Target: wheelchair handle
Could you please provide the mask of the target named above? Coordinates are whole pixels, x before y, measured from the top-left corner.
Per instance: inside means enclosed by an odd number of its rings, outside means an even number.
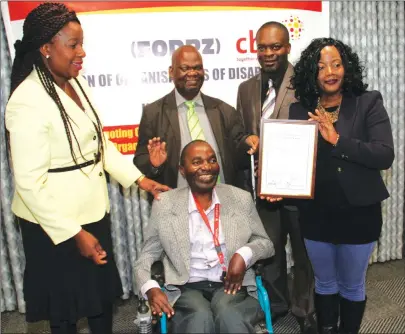
[[[263,264],[261,263],[257,263],[255,266],[255,275],[258,276],[262,276],[263,272]]]

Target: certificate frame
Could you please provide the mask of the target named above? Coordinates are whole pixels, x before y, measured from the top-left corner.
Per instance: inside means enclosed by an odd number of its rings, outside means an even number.
[[[305,120],[291,120],[265,119],[261,121],[259,162],[258,169],[258,186],[257,192],[258,196],[267,196],[287,198],[308,199],[314,199],[318,135],[318,122],[312,122]],[[280,163],[269,164],[271,161],[279,161]]]

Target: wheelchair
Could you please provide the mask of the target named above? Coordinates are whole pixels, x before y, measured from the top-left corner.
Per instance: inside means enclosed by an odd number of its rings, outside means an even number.
[[[267,332],[273,334],[273,329],[270,306],[270,302],[267,291],[263,285],[262,278],[262,272],[263,264],[259,262],[254,265],[254,270],[255,270],[258,300],[263,311],[265,318],[265,323]],[[151,272],[151,278],[157,282],[163,291],[165,290],[164,285],[165,281],[163,264],[161,261],[157,261],[152,265]],[[164,312],[161,317],[157,317],[158,323],[158,331],[160,328],[160,334],[167,334],[168,330],[167,317]]]

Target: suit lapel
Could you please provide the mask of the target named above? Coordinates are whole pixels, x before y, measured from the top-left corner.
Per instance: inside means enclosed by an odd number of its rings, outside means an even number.
[[[223,164],[225,164],[225,157],[223,153],[225,147],[224,144],[224,134],[222,130],[222,125],[223,123],[221,119],[221,112],[217,106],[217,103],[212,99],[205,95],[201,93],[201,97],[203,101],[204,107],[207,117],[209,121],[215,138],[221,158]]]
[[[181,142],[181,136],[180,129],[178,112],[176,100],[175,96],[175,92],[174,90],[167,95],[163,104],[162,108],[163,112],[166,116],[173,131],[172,132],[174,138],[164,138],[168,145],[172,145],[172,149],[169,150],[173,155],[170,160],[175,162],[176,167],[179,161]],[[168,133],[166,128],[161,130],[165,132],[163,133]]]
[[[261,88],[261,74],[258,74],[253,84],[253,91],[252,91],[254,95],[252,98],[254,102],[254,108],[253,112],[256,117],[254,117],[258,120],[257,125],[257,134],[261,133],[260,132],[261,109],[262,108],[261,103],[261,93],[262,95]]]
[[[290,81],[291,77],[293,74],[293,66],[289,63],[285,74],[277,95],[274,112],[271,116],[272,119],[277,119],[279,116],[281,106],[285,97],[290,86]]]
[[[189,226],[189,222],[188,203],[189,199],[188,196],[189,188],[187,187],[182,189],[177,193],[177,197],[175,201],[173,201],[173,205],[171,210],[172,216],[168,217],[168,221],[172,224],[172,228],[175,239],[173,242],[177,242],[177,248],[184,260],[188,273],[190,268],[190,247]]]
[[[169,121],[170,124],[173,129],[173,132],[175,136],[176,141],[180,142],[181,138],[180,131],[177,106],[175,96],[175,92],[174,90],[169,94],[168,94],[165,100],[163,107],[164,112]]]
[[[80,88],[74,79],[72,79],[69,81],[77,94],[80,100],[82,105],[85,109],[85,111],[84,111],[69,97],[65,93],[64,96],[68,99],[69,99],[72,104],[76,107],[79,112],[80,110],[80,114],[83,115],[83,114],[94,123],[96,124],[97,122],[89,104],[87,101]]]
[[[357,115],[356,110],[356,104],[357,98],[347,95],[343,95],[339,115],[338,122],[336,126],[336,129],[339,134],[346,137],[350,136],[351,131],[354,124],[355,119]]]
[[[189,196],[189,189],[187,186],[177,193],[176,201],[174,201],[171,211],[171,217],[167,217],[172,227],[174,238],[173,242],[177,242],[177,248],[180,254],[179,255],[183,257],[188,273],[190,269],[190,253],[189,220],[188,206]],[[234,210],[229,209],[235,206],[227,192],[230,190],[218,184],[215,189],[221,205],[220,210],[221,228],[224,235],[227,251],[227,261],[230,261],[230,258],[236,250],[237,240],[237,225],[233,222],[235,213]]]
[[[54,84],[57,93],[64,108],[66,112],[71,118],[73,120],[72,125],[77,127],[78,129],[80,128],[79,123],[80,125],[87,124],[92,124],[92,119],[88,116],[86,112],[81,109],[74,101],[74,100],[67,95],[58,85]],[[69,80],[69,81],[79,97],[83,106],[85,107],[86,111],[89,111],[90,107],[84,97],[80,89],[73,79]],[[35,80],[42,86],[41,82],[35,69],[33,73]],[[92,114],[92,112],[89,113]]]
[[[217,195],[221,204],[221,209],[220,213],[221,225],[222,232],[224,233],[224,237],[227,251],[227,261],[230,261],[230,256],[233,256],[232,251],[236,250],[237,230],[237,225],[233,222],[234,210],[229,209],[235,206],[228,194],[229,188],[228,190],[220,185],[219,184],[216,188]]]

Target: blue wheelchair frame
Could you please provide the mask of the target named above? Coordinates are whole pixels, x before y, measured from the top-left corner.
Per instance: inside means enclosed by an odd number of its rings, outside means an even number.
[[[258,298],[261,307],[265,315],[266,329],[268,333],[273,334],[272,318],[271,317],[270,302],[267,291],[263,285],[262,280],[261,273],[262,265],[257,263],[255,272],[256,274],[256,282]],[[163,312],[160,318],[160,328],[161,334],[167,334],[167,315]],[[158,281],[161,288],[164,292],[164,280],[159,279]]]
[[[161,334],[167,334],[167,317],[166,313],[162,312],[162,316],[160,318],[160,330]],[[162,291],[166,290],[164,288],[164,286],[161,287]]]
[[[256,280],[258,299],[261,307],[265,315],[265,320],[267,332],[273,334],[273,330],[271,314],[270,307],[270,299],[269,299],[267,291],[263,285],[262,281],[262,277],[259,275],[256,276]]]

